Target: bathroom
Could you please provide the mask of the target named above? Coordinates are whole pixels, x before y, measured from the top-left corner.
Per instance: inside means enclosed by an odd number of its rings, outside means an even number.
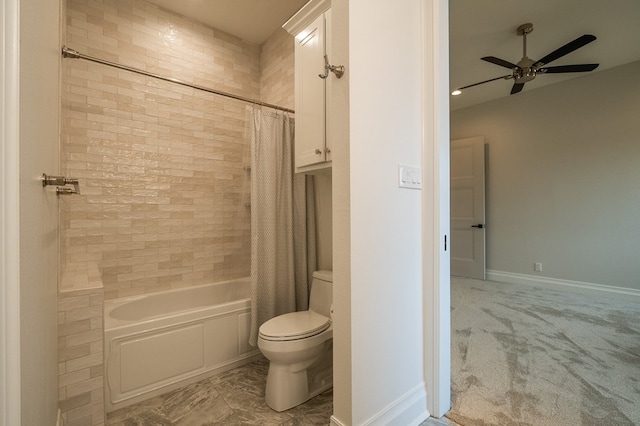
[[[337,105],[331,111],[336,139],[351,142],[335,147],[332,183],[332,269],[341,279],[335,303],[337,324],[345,325],[335,335],[342,359],[334,388],[342,396],[335,407],[336,418],[345,418],[345,424],[360,424],[384,411],[388,419],[409,411],[413,419],[425,414],[423,323],[430,314],[423,312],[421,229],[420,191],[397,191],[397,164],[420,164],[422,145],[421,93],[423,85],[419,50],[425,41],[419,37],[422,11],[415,3],[400,7],[377,3],[374,8],[357,2],[334,1],[334,30],[344,35],[349,23],[351,58],[345,42],[335,37],[335,63],[351,65],[354,79],[348,91],[348,76],[335,85]],[[25,424],[52,423],[30,419],[51,419],[52,407],[58,407],[57,314],[57,272],[69,277],[84,275],[90,283],[97,277],[90,261],[98,253],[131,258],[128,251],[161,248],[156,235],[177,222],[160,224],[160,220],[189,221],[189,209],[171,211],[168,218],[147,211],[129,215],[111,200],[155,195],[133,191],[139,182],[131,179],[131,195],[117,192],[123,188],[106,178],[104,189],[84,181],[82,165],[63,147],[58,154],[58,133],[61,147],[75,136],[67,132],[65,120],[81,120],[88,126],[114,127],[114,122],[100,121],[99,108],[113,109],[113,94],[104,89],[116,80],[124,83],[116,92],[132,99],[141,92],[130,88],[140,84],[139,78],[78,60],[60,58],[60,47],[65,44],[80,51],[83,44],[57,36],[68,23],[57,20],[56,15],[68,19],[57,4],[9,0],[3,33],[20,40],[19,78],[3,80],[20,88],[14,102],[3,100],[3,105],[20,105],[19,147],[14,154],[21,169],[11,169],[11,156],[3,157],[3,180],[11,213],[11,200],[19,201],[19,210],[4,217],[20,216],[20,227],[6,228],[3,241],[7,263],[19,265],[19,312],[7,310],[22,326],[12,353],[24,366],[6,380],[20,391],[7,398],[8,415],[23,417]],[[242,270],[242,255],[235,251],[244,230],[226,222],[231,228],[222,237],[234,256],[219,275],[204,266],[195,273],[184,269],[196,265],[209,242],[192,240],[200,251],[182,251],[152,263],[108,266],[103,298],[107,301],[119,293],[167,288],[162,276],[142,278],[137,268],[168,272],[194,284],[205,277],[222,280],[247,276],[249,268]],[[57,196],[42,186],[41,173],[64,174],[80,178],[82,195]],[[95,104],[96,111],[74,111],[75,117],[65,116],[65,103],[94,92],[105,92],[105,104]],[[88,36],[94,21],[77,30],[87,32],[89,50],[82,52],[119,62],[111,44]],[[111,234],[100,242],[96,235],[79,235],[84,229],[89,234],[99,228],[94,221],[129,230],[130,234]],[[218,101],[201,96],[198,100],[202,118],[179,111],[188,120],[206,119]],[[398,32],[365,34],[364,23],[371,19],[386,22]],[[247,90],[250,97],[265,96],[275,103],[254,74],[248,88],[239,85],[233,89]],[[158,102],[144,105],[157,115],[160,127],[172,120],[166,105]],[[238,219],[244,206],[230,203],[221,218]],[[129,130],[120,129],[123,138],[143,146],[132,122]],[[241,118],[227,121],[228,132],[245,132]],[[64,204],[60,231],[61,251],[57,251],[58,202]],[[178,206],[198,205],[200,198],[192,193],[192,200],[175,196]],[[100,140],[115,142],[96,129],[77,126]],[[393,75],[394,88],[371,98],[371,90],[380,90]],[[386,351],[379,351],[378,333],[371,332],[373,326],[387,337]],[[158,195],[157,212],[172,202],[158,194],[167,188],[154,188]],[[102,297],[90,294],[88,321]],[[260,61],[254,57],[240,72],[255,72]],[[121,174],[134,172],[108,170],[109,162],[100,165],[116,181]],[[64,81],[68,70],[76,80],[87,80],[74,87]],[[159,84],[148,97],[170,97]],[[385,55],[368,55],[370,43],[378,46]],[[404,332],[400,336],[389,328],[401,320]],[[107,150],[100,157],[135,155]],[[397,361],[402,363],[402,372],[384,367]],[[141,151],[143,161],[159,161],[152,154]],[[89,81],[94,72],[104,73],[104,81]],[[144,234],[144,227],[160,227],[155,234]],[[16,181],[4,178],[20,175],[20,192]],[[62,271],[57,258],[71,264]],[[101,371],[89,369],[89,380]],[[118,240],[124,236],[131,238],[131,244]],[[349,156],[362,160],[349,165]],[[374,325],[368,312],[376,312]],[[86,196],[95,202],[82,203]],[[184,128],[175,132],[182,138]],[[140,65],[133,56],[131,65]],[[132,108],[135,102],[122,102]],[[12,365],[10,357],[2,363]],[[13,306],[9,299],[3,306]],[[132,115],[140,112],[123,110]]]
[[[199,285],[243,279],[251,276],[251,153],[247,109],[262,107],[97,63],[66,57],[62,62],[62,91],[61,174],[79,179],[82,194],[61,196],[61,288],[74,287],[80,273],[97,269],[106,306],[115,299]],[[102,2],[90,0],[68,0],[66,5],[63,45],[91,56],[138,68],[157,74],[290,109],[294,108],[293,36],[279,28],[259,46],[142,0]],[[119,371],[133,370],[144,360],[132,359],[130,367],[109,361],[120,356],[109,339],[105,339],[105,375],[107,412],[170,390],[171,386],[143,394],[142,390],[157,385],[141,379],[120,392]],[[326,173],[314,178],[317,249],[309,250],[318,269],[331,270],[331,175]],[[71,378],[79,349],[70,344],[61,351],[61,406],[86,382]],[[236,362],[239,366],[245,358],[216,360],[215,364]],[[161,377],[156,382],[174,380],[148,370],[147,375]],[[61,314],[76,316],[63,310],[73,302],[61,301]],[[101,298],[99,290],[90,297]],[[64,292],[64,298],[78,294]]]

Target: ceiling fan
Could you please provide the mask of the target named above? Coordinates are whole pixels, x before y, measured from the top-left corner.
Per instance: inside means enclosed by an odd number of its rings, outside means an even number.
[[[533,25],[528,23],[518,26],[516,34],[523,37],[523,58],[516,64],[507,61],[493,56],[481,57],[482,60],[510,69],[512,73],[506,75],[494,78],[462,87],[451,93],[454,94],[460,94],[462,90],[468,88],[500,79],[514,79],[514,84],[510,93],[515,94],[519,92],[523,89],[525,83],[531,81],[539,74],[556,73],[588,72],[593,70],[600,65],[596,63],[592,64],[587,64],[565,65],[548,67],[544,66],[582,47],[596,39],[595,35],[585,34],[559,48],[540,59],[535,61],[527,57],[526,44],[526,36],[533,31]]]

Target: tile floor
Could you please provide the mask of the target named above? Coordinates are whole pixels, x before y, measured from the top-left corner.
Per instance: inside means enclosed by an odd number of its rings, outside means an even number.
[[[268,366],[267,359],[262,359],[249,364],[168,393],[110,413],[107,417],[107,426],[172,426],[257,425],[264,426],[268,425],[297,426],[328,425],[333,411],[333,391],[329,390],[301,405],[280,413],[271,410],[264,401],[264,391]],[[428,419],[419,426],[447,426],[453,424],[444,419]]]
[[[231,425],[328,425],[333,409],[331,389],[307,402],[284,412],[278,413],[270,409],[264,401],[264,391],[269,363],[265,358],[249,364],[168,393],[108,414],[106,425],[111,426],[196,426]]]

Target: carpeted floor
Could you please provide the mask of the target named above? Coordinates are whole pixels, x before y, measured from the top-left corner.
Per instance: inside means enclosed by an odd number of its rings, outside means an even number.
[[[452,277],[452,408],[446,418],[465,426],[490,425],[640,425],[640,304],[525,286]]]

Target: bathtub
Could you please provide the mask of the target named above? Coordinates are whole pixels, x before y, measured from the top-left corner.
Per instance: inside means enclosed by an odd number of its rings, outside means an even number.
[[[253,361],[261,356],[259,350],[248,344],[250,324],[250,278],[105,301],[104,311],[105,375],[105,410],[110,412]]]

